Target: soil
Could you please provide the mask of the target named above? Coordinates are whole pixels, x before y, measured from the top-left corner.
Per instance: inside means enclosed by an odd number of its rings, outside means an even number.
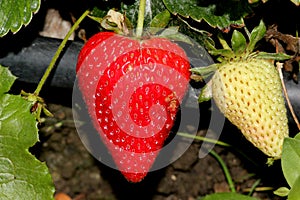
[[[208,194],[218,192],[229,192],[230,190],[223,171],[218,162],[213,156],[209,154],[203,158],[198,158],[200,146],[203,143],[195,140],[185,153],[176,161],[163,169],[149,173],[143,181],[139,183],[130,183],[126,181],[120,172],[108,167],[97,160],[89,153],[83,145],[79,137],[73,120],[71,107],[58,104],[53,104],[49,103],[49,108],[54,115],[54,118],[45,118],[40,130],[40,138],[41,142],[34,147],[34,152],[38,152],[37,157],[41,160],[46,162],[52,175],[57,194],[61,192],[68,194],[75,200],[116,200],[129,199],[180,200],[178,199],[189,200],[198,199]],[[221,157],[225,162],[233,179],[237,192],[246,194],[254,184],[258,183],[257,191],[254,191],[253,196],[265,200],[279,200],[280,198],[272,194],[272,190],[284,185],[285,183],[280,170],[279,162],[275,162],[274,166],[268,167],[265,163],[266,157],[262,155],[243,138],[229,123],[225,128],[220,140],[232,144],[237,148],[233,149],[227,147],[215,146],[214,149]],[[197,134],[204,136],[206,131],[201,129]],[[247,158],[237,151],[243,152],[248,156]]]

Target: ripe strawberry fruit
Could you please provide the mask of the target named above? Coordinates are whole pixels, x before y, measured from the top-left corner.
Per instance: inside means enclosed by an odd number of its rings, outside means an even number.
[[[264,52],[256,53],[252,53],[255,43],[263,37],[266,29],[262,21],[260,25],[253,30],[250,36],[248,46],[246,40],[240,32],[234,31],[232,38],[232,49],[225,45],[227,49],[214,50],[210,53],[223,56],[220,63],[209,67],[215,70],[215,72],[206,88],[202,92],[200,96],[200,100],[206,100],[212,96],[217,106],[227,119],[239,128],[247,140],[248,140],[265,154],[270,157],[269,164],[275,159],[279,159],[281,156],[283,141],[285,137],[288,137],[288,123],[285,103],[282,94],[282,88],[280,79],[277,71],[272,63],[261,58],[276,59],[286,59],[286,56],[278,54],[269,54]],[[204,69],[195,69],[194,72],[201,74]]]
[[[128,181],[135,182],[139,182],[144,178],[151,167],[170,132],[173,125],[178,108],[186,91],[190,74],[189,70],[190,66],[188,59],[185,53],[177,44],[173,43],[167,39],[151,37],[146,39],[137,39],[119,35],[109,32],[102,32],[93,36],[84,46],[79,55],[76,69],[79,87],[82,93],[90,115],[94,125],[112,156],[118,168]]]

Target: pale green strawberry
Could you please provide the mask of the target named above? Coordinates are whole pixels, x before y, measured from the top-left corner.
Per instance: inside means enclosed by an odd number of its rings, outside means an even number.
[[[282,87],[278,73],[273,64],[260,59],[252,59],[241,62],[231,62],[224,65],[217,70],[212,79],[212,95],[215,102],[218,107],[228,120],[238,127],[246,138],[254,145],[267,155],[275,159],[280,158],[281,154],[283,141],[285,137],[288,137],[288,122],[286,112],[287,112],[282,94]]]
[[[288,137],[289,132],[288,127],[287,112],[283,96],[281,83],[278,72],[273,63],[265,60],[262,58],[273,59],[287,59],[287,56],[279,54],[272,54],[263,52],[259,53],[252,53],[255,45],[263,36],[266,29],[262,21],[259,26],[252,31],[249,40],[249,45],[246,40],[240,32],[234,31],[231,43],[232,49],[222,40],[224,49],[211,51],[211,53],[219,56],[221,63],[210,66],[205,69],[198,68],[193,70],[194,73],[204,76],[209,72],[214,71],[214,74],[199,98],[200,101],[209,99],[211,96],[220,110],[230,122],[238,127],[246,138],[255,146],[272,159],[280,159],[284,137]]]

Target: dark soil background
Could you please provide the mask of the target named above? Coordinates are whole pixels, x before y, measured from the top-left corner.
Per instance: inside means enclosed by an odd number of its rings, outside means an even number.
[[[77,133],[72,114],[72,90],[68,89],[45,87],[41,96],[47,101],[50,112],[54,113],[54,117],[45,117],[40,127],[40,142],[30,150],[40,159],[46,162],[52,175],[56,192],[68,194],[74,200],[110,200],[137,199],[170,200],[191,200],[198,199],[208,194],[218,192],[229,192],[230,190],[222,169],[217,160],[210,154],[200,160],[198,156],[202,142],[195,140],[186,152],[176,161],[163,169],[149,173],[147,177],[140,183],[135,184],[127,182],[119,172],[104,165],[92,157],[83,145]],[[220,140],[230,144],[236,148],[216,146],[213,148],[224,160],[234,181],[237,192],[247,194],[253,185],[259,183],[252,196],[264,200],[276,200],[283,199],[273,194],[273,190],[286,185],[281,170],[279,161],[269,168],[266,164],[267,158],[245,140],[238,130],[227,122],[222,133]],[[42,2],[41,10],[34,18],[32,23],[22,30],[20,34],[31,32],[42,32],[46,36],[61,37],[59,33],[64,34],[68,29],[68,22],[73,20],[71,16],[76,17],[82,12],[83,8],[92,5],[94,1],[79,1],[75,3],[67,0],[63,4],[58,1]],[[287,1],[269,0],[273,2],[257,7],[255,11],[256,15],[251,16],[256,26],[259,19],[263,18],[268,25],[277,24],[279,30],[286,33],[295,34],[297,24],[299,30],[299,9]],[[93,22],[85,22],[80,29],[87,29],[91,32],[86,32],[87,37],[98,28]],[[17,82],[16,91],[20,88],[33,88],[34,85]],[[50,28],[45,28],[45,21],[48,9],[52,9],[52,15],[48,16]],[[198,134],[205,137],[206,132],[204,119]],[[204,105],[202,116],[205,120],[208,107]],[[78,35],[74,35],[74,39],[78,39]],[[187,139],[183,137],[183,141]]]
[[[125,199],[132,199],[177,200],[182,199],[191,200],[196,199],[207,194],[217,192],[230,192],[229,188],[223,172],[217,160],[209,154],[205,157],[201,159],[198,158],[199,150],[202,143],[195,141],[179,159],[167,167],[158,171],[150,172],[146,178],[140,183],[135,184],[127,182],[119,172],[104,165],[92,157],[82,144],[75,127],[72,116],[72,108],[56,104],[49,104],[49,108],[55,116],[54,118],[46,118],[40,130],[41,141],[39,145],[35,147],[38,153],[38,158],[43,161],[46,161],[52,175],[57,192],[63,192],[78,200]],[[268,167],[265,163],[266,157],[255,149],[238,133],[231,132],[232,127],[227,127],[220,140],[229,142],[234,145],[238,149],[246,152],[249,158],[246,158],[234,149],[215,146],[214,150],[220,155],[227,165],[235,183],[236,188],[238,192],[246,194],[256,181],[260,181],[257,190],[263,190],[254,192],[253,196],[266,200],[269,199],[275,200],[280,198],[272,194],[272,189],[277,188],[285,184],[283,177],[280,170],[279,162],[276,162],[273,167]],[[199,131],[198,135],[205,136],[205,131]]]

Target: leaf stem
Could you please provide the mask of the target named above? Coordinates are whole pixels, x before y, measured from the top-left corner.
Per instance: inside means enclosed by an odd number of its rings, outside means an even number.
[[[50,74],[54,67],[60,55],[68,40],[71,35],[83,20],[90,12],[89,10],[86,10],[81,16],[74,24],[66,35],[65,37],[58,48],[49,65],[46,70],[37,87],[34,93],[35,95],[39,95],[40,92],[42,88]]]
[[[141,37],[142,36],[143,28],[144,20],[145,10],[146,4],[146,0],[140,0],[139,10],[138,14],[138,18],[136,30],[136,35],[137,37]]]
[[[226,147],[230,147],[231,145],[224,142],[208,138],[200,136],[197,136],[182,132],[178,132],[177,134],[184,137],[189,138],[196,139],[202,141],[211,143]]]
[[[228,183],[229,187],[231,191],[231,192],[235,193],[236,192],[234,183],[230,174],[229,170],[226,165],[222,158],[214,151],[212,150],[211,149],[210,154],[216,158],[216,159],[220,164],[223,170]]]

